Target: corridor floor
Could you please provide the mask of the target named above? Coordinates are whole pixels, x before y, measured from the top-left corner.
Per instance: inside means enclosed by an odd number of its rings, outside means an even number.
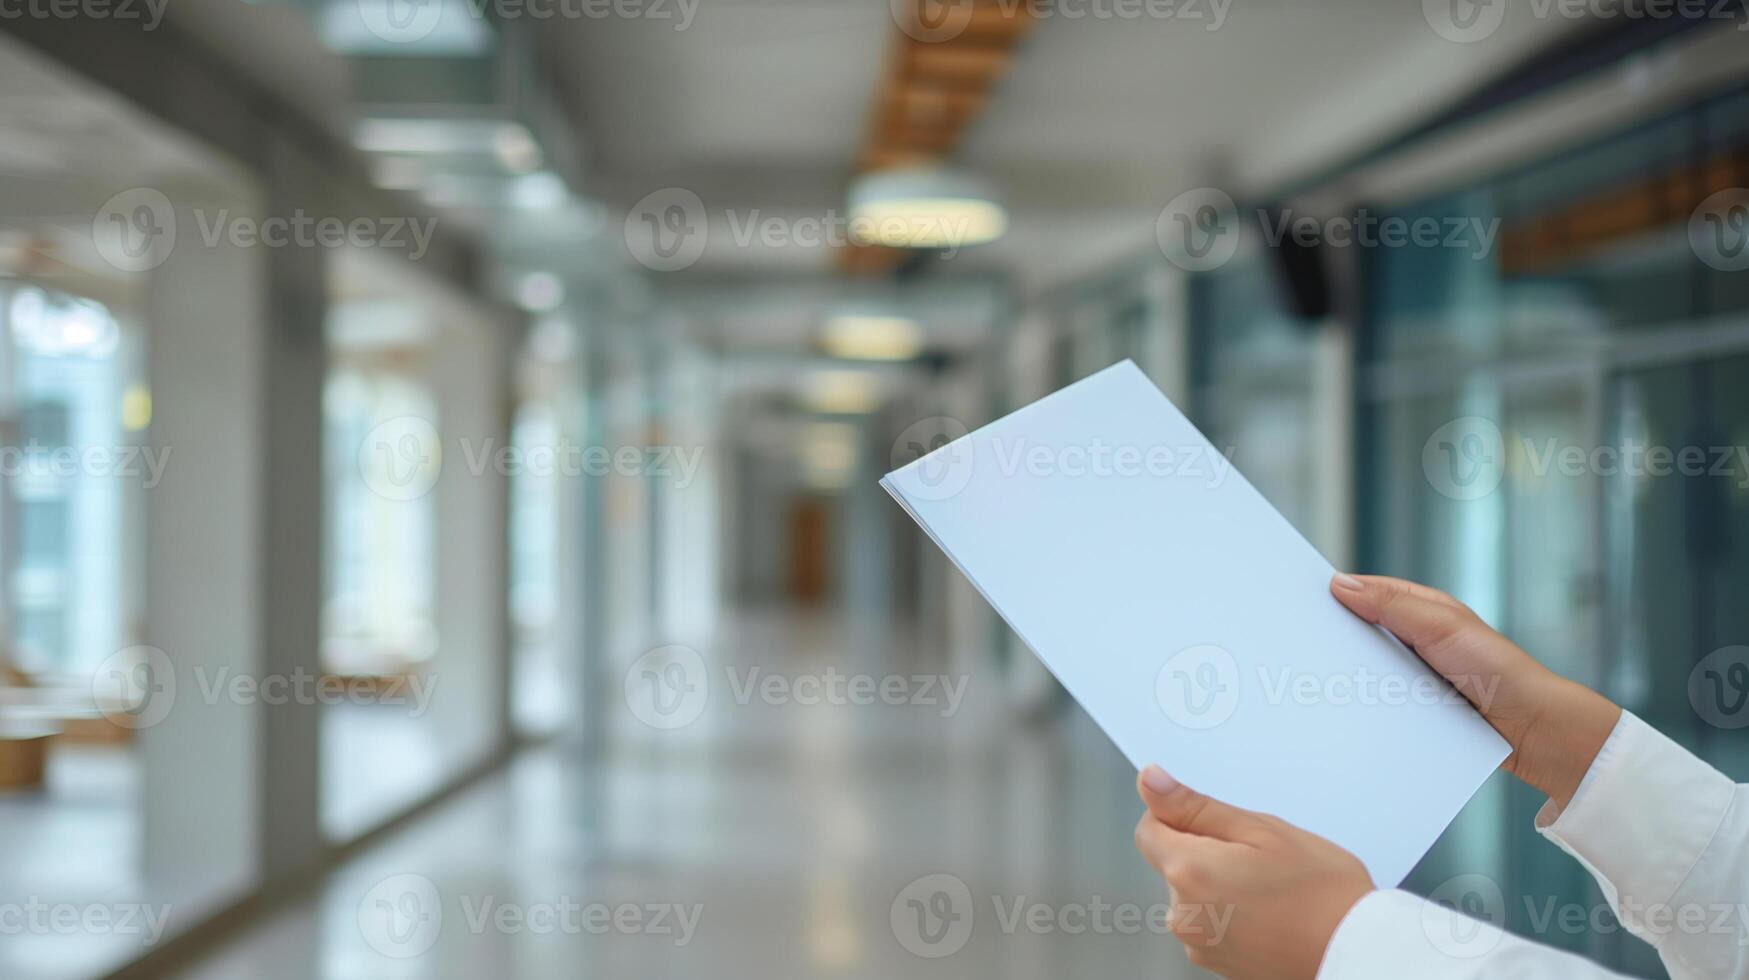
[[[1165,889],[1134,855],[1130,837],[1139,810],[1124,761],[1070,704],[1047,720],[1022,721],[1001,706],[998,677],[975,669],[962,676],[962,699],[951,708],[940,686],[956,676],[896,638],[848,643],[828,624],[790,615],[745,619],[716,651],[702,651],[709,707],[683,727],[657,728],[637,721],[636,663],[615,709],[611,748],[593,760],[564,741],[525,751],[503,772],[486,779],[337,870],[313,895],[263,920],[178,976],[186,980],[407,978],[708,977],[1028,978],[1173,976],[1193,974],[1168,936],[1158,934]],[[889,697],[869,693],[863,674],[888,686]],[[937,673],[933,703],[921,687]]]

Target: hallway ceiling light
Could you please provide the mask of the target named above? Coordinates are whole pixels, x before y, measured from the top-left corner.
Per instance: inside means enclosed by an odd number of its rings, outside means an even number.
[[[869,172],[856,178],[849,192],[850,235],[859,243],[908,248],[951,248],[987,243],[1000,237],[1007,229],[1007,215],[983,182],[961,173],[933,167],[918,167]]]
[[[848,370],[828,370],[814,373],[806,378],[801,394],[802,402],[809,410],[824,414],[865,414],[880,406],[881,388],[878,377],[864,371]]]
[[[557,276],[549,272],[538,271],[530,273],[522,278],[517,287],[517,302],[525,310],[536,313],[546,313],[556,310],[564,303],[565,291],[563,283]]]
[[[520,209],[531,211],[546,211],[560,206],[567,200],[568,190],[563,180],[549,170],[518,177],[511,183],[509,193],[510,204]]]
[[[847,359],[894,361],[912,359],[922,350],[924,337],[921,325],[915,319],[893,315],[843,314],[830,318],[823,328],[822,345],[830,356]]]
[[[517,124],[508,124],[499,128],[493,137],[493,152],[506,170],[519,174],[529,174],[539,169],[543,161],[541,149],[527,128]]]

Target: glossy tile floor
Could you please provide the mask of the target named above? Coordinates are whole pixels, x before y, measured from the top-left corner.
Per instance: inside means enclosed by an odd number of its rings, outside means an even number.
[[[235,978],[716,977],[1161,977],[1193,974],[1169,939],[1149,930],[1163,910],[1164,888],[1134,856],[1130,837],[1138,809],[1126,764],[1071,706],[1046,723],[1012,720],[1000,705],[998,677],[972,674],[956,707],[917,678],[941,668],[909,641],[843,630],[826,620],[776,615],[744,618],[711,649],[699,649],[704,707],[684,727],[649,727],[637,715],[668,726],[676,719],[639,710],[638,680],[674,667],[632,664],[609,750],[592,760],[564,742],[524,752],[506,772],[484,781],[340,869],[311,897],[267,919],[178,976],[192,980]],[[851,677],[894,679],[886,700]]]

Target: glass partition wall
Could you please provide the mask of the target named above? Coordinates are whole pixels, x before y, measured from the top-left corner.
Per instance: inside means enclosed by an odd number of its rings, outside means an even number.
[[[1428,582],[1452,592],[1558,672],[1598,688],[1739,780],[1749,778],[1749,756],[1733,729],[1749,721],[1749,708],[1705,701],[1708,664],[1721,676],[1749,650],[1749,626],[1739,600],[1748,561],[1735,534],[1749,508],[1749,443],[1749,288],[1726,252],[1744,244],[1711,242],[1705,234],[1741,234],[1743,202],[1711,198],[1716,189],[1748,183],[1741,166],[1749,140],[1749,96],[1735,95],[1704,103],[1474,185],[1390,208],[1393,217],[1470,221],[1498,232],[1492,249],[1374,248],[1362,258],[1366,297],[1359,392],[1359,535],[1363,568]],[[1426,893],[1462,874],[1483,874],[1501,886],[1508,926],[1631,972],[1662,975],[1653,951],[1615,929],[1550,927],[1545,911],[1568,902],[1589,910],[1608,907],[1583,870],[1533,831],[1542,797],[1501,775],[1474,800],[1410,881]]]

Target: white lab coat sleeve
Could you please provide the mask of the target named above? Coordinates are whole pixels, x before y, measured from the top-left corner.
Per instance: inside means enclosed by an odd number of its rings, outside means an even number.
[[[1654,946],[1674,980],[1720,980],[1749,977],[1749,804],[1743,788],[1625,710],[1565,811],[1546,803],[1536,820],[1538,831],[1580,861],[1593,875],[1624,927]]]
[[[1548,803],[1536,819],[1537,829],[1590,870],[1625,928],[1655,947],[1674,980],[1749,980],[1749,808],[1742,788],[1631,714],[1624,712],[1564,811]],[[1358,902],[1334,933],[1318,975],[1321,980],[1405,976],[1439,980],[1491,976],[1539,978],[1615,976],[1578,957],[1532,943],[1441,905],[1398,891],[1380,891]]]
[[[1573,954],[1539,945],[1511,934],[1498,927],[1402,890],[1380,890],[1363,897],[1340,923],[1327,948],[1317,976],[1319,980],[1475,980],[1511,977],[1515,980],[1595,980],[1619,976]]]

